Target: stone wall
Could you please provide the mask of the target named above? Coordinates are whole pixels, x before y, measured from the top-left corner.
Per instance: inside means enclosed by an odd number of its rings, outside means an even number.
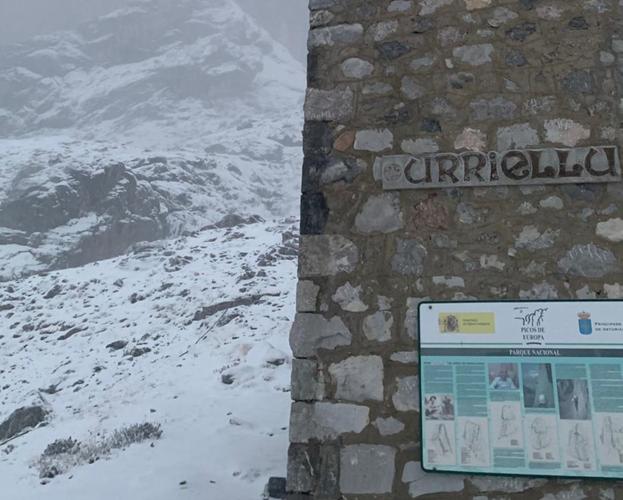
[[[620,145],[623,56],[623,23],[618,0],[310,0],[309,70],[305,128],[300,257],[297,314],[291,333],[293,365],[288,487],[291,499],[515,498],[528,499],[623,498],[618,483],[427,474],[420,469],[419,393],[417,357],[417,304],[424,299],[615,298],[623,297],[623,187],[620,183],[485,187],[384,191],[374,160],[383,155],[609,145]]]

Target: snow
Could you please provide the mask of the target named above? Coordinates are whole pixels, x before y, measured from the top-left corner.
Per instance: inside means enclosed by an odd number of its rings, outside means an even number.
[[[23,405],[44,403],[52,411],[49,424],[9,443],[16,448],[7,454],[7,445],[0,447],[0,484],[12,485],[6,497],[12,500],[87,498],[91,500],[107,499],[168,500],[174,498],[247,500],[260,497],[270,475],[285,476],[289,399],[289,368],[288,328],[293,315],[296,266],[294,258],[279,255],[283,235],[297,231],[293,221],[271,221],[237,228],[202,231],[195,236],[150,244],[127,256],[5,284],[0,294],[0,304],[13,304],[15,309],[1,313],[0,348],[3,358],[0,416]],[[83,442],[98,434],[145,421],[161,423],[164,436],[153,443],[136,444],[94,464],[81,466],[42,484],[34,464],[49,442],[68,436]],[[253,295],[266,295],[257,304],[231,308],[200,321],[191,321],[201,307]],[[153,351],[136,358],[126,355],[135,346],[149,347]],[[116,340],[128,340],[127,348],[112,352],[105,346]],[[267,253],[277,258],[269,267],[258,267],[258,258]],[[62,292],[51,300],[42,297],[56,284],[61,284]],[[87,328],[62,341],[58,338],[72,326]],[[58,392],[50,395],[39,390],[56,384]],[[231,386],[221,382],[223,373],[234,377]],[[264,271],[266,276],[252,276],[248,270]],[[177,271],[171,262],[183,262]]]

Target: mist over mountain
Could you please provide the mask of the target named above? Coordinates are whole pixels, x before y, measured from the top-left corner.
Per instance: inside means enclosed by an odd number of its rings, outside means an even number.
[[[296,214],[302,104],[305,72],[301,63],[234,0],[147,0],[134,2],[69,30],[45,34],[24,42],[0,46],[0,188],[0,258],[6,261],[0,279],[81,264],[118,255],[135,243],[184,234],[214,223],[229,215],[266,218]]]

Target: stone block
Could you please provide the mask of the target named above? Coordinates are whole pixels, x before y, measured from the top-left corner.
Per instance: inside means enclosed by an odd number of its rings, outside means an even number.
[[[319,369],[317,362],[313,360],[301,359],[294,358],[292,361],[291,384],[291,396],[294,401],[314,401],[324,399],[325,391],[325,386],[322,373]]]
[[[409,376],[407,377],[399,378],[397,381],[397,388],[392,398],[392,401],[396,410],[403,412],[412,411],[420,411],[420,397],[419,376]]]
[[[350,331],[339,317],[335,317],[329,320],[320,314],[304,313],[298,313],[295,317],[291,330],[290,337],[290,345],[295,357],[306,358],[315,356],[320,348],[330,350],[340,346],[347,346],[351,344],[352,336]]]
[[[557,263],[560,270],[573,276],[579,276],[589,278],[601,278],[619,270],[619,262],[615,255],[609,250],[603,249],[591,243],[584,245],[576,245],[568,251],[566,255]]]
[[[323,442],[334,440],[346,433],[361,433],[369,423],[369,407],[351,404],[322,402],[312,403],[295,402],[292,406],[290,420],[290,443],[306,443],[312,440],[319,440]]]
[[[362,402],[371,400],[378,401],[383,401],[383,377],[384,371],[382,358],[378,356],[353,356],[341,362],[334,364],[329,367],[329,372],[336,385],[336,399],[346,401]]]
[[[299,256],[299,277],[303,278],[307,277],[328,276],[336,275],[343,272],[348,273],[354,271],[356,266],[359,261],[359,252],[357,248],[351,241],[344,237],[339,235],[305,235],[301,237]]]
[[[359,150],[373,152],[380,152],[392,148],[393,142],[393,135],[391,131],[387,129],[370,129],[368,130],[361,130],[356,133],[354,145],[354,149]]]
[[[395,460],[396,450],[390,446],[378,445],[359,444],[344,447],[341,451],[340,470],[340,486],[343,494],[382,494],[391,492],[395,473]]]
[[[346,45],[355,43],[361,40],[363,36],[364,30],[362,24],[343,24],[334,26],[312,29],[309,34],[308,45],[311,48],[339,45]]]
[[[408,462],[403,469],[402,478],[402,483],[409,483],[409,494],[411,498],[418,498],[425,495],[458,492],[464,490],[464,482],[465,476],[454,474],[446,474],[425,472],[422,468],[420,462]]]
[[[425,247],[417,240],[408,240],[398,239],[396,251],[392,260],[392,267],[393,271],[402,275],[421,275],[424,271],[424,262],[428,253]]]
[[[392,334],[392,329],[394,321],[392,313],[388,311],[380,311],[368,316],[364,320],[362,329],[365,336],[368,340],[380,342],[385,342],[391,340]]]
[[[338,288],[332,297],[333,301],[339,304],[342,310],[350,312],[363,312],[368,310],[368,306],[361,300],[360,296],[363,290],[361,285],[354,287],[349,281],[342,286]]]
[[[403,218],[400,206],[400,196],[396,193],[384,193],[382,194],[369,197],[355,219],[355,226],[358,231],[362,233],[390,233],[398,230],[403,227]]]
[[[354,111],[354,95],[351,88],[330,90],[323,90],[311,88],[307,90],[305,104],[305,116],[306,120],[328,121],[338,121],[350,119]]]
[[[316,312],[318,295],[320,287],[312,281],[304,280],[300,280],[297,285],[297,289],[296,302],[297,312]]]

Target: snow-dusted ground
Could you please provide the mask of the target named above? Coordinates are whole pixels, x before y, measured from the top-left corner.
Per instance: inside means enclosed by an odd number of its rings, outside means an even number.
[[[260,499],[269,475],[285,475],[289,402],[289,352],[287,334],[294,309],[296,221],[283,219],[224,229],[205,230],[187,238],[146,244],[127,256],[2,284],[0,304],[5,306],[0,314],[0,417],[28,404],[43,404],[50,411],[49,423],[0,447],[0,472],[3,500],[93,500]],[[76,467],[48,481],[41,481],[35,462],[49,443],[68,436],[86,443],[123,426],[145,422],[162,424],[162,439],[131,446],[93,463]],[[105,346],[120,340],[129,342],[124,348],[115,351]],[[136,348],[150,348],[149,352],[134,357],[130,353]],[[224,304],[242,298],[245,305]],[[222,304],[208,311],[202,308]]]

